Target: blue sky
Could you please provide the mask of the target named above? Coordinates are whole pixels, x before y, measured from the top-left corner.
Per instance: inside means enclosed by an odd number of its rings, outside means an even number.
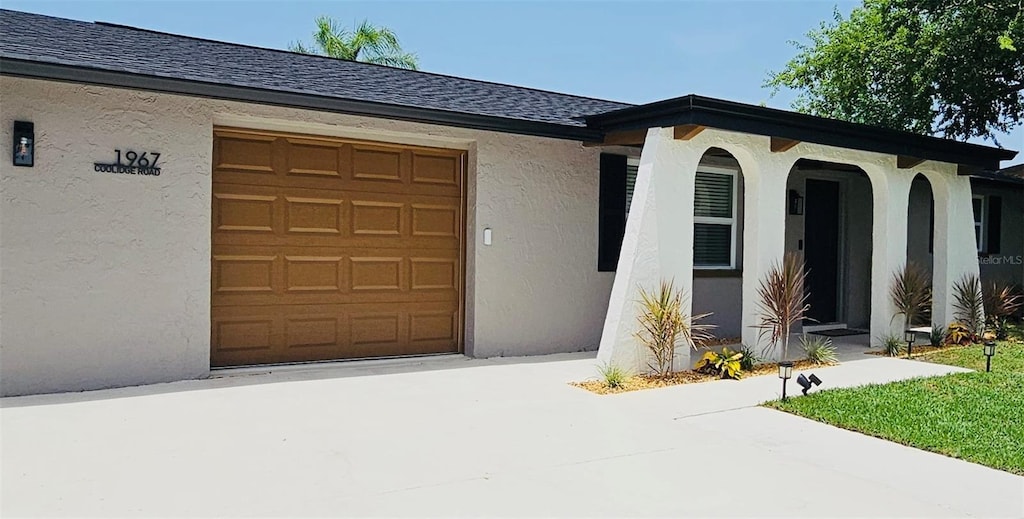
[[[365,19],[395,29],[405,48],[418,54],[422,70],[622,101],[640,103],[692,93],[787,109],[793,94],[783,92],[773,98],[762,84],[768,71],[782,67],[795,52],[789,40],[803,40],[803,35],[839,10],[844,15],[861,2],[825,0],[630,2],[428,2],[140,1],[93,1],[1,0],[2,7],[89,21],[106,21],[181,34],[273,48],[285,48],[294,39],[308,41],[316,15],[327,14],[346,24]],[[1024,127],[999,138],[1004,147],[1024,150]]]

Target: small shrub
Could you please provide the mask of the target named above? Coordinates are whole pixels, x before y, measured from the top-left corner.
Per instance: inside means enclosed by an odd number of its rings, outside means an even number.
[[[932,327],[929,337],[930,345],[934,347],[941,347],[943,344],[947,334],[946,332],[946,328],[935,323]]]
[[[885,354],[892,357],[896,357],[900,355],[904,349],[905,345],[901,338],[893,335],[889,335],[881,338],[882,349]]]
[[[609,388],[617,388],[621,387],[629,377],[628,373],[623,369],[618,366],[611,364],[605,364],[598,367],[598,371],[605,386]]]
[[[976,342],[978,338],[977,334],[973,333],[967,325],[959,322],[954,322],[949,327],[946,336],[946,343],[953,345],[967,345]]]
[[[763,361],[755,351],[754,349],[743,344],[737,352],[744,354],[740,360],[740,366],[743,371],[751,371],[755,366]]]
[[[743,357],[743,352],[735,352],[724,347],[721,353],[712,351],[706,352],[697,364],[695,368],[697,372],[720,376],[722,378],[739,379],[742,373],[741,360]]]
[[[837,362],[836,349],[830,338],[826,337],[805,335],[801,337],[801,345],[807,359],[817,364],[832,364]]]
[[[953,285],[953,302],[954,316],[959,322],[967,327],[973,335],[981,335],[983,326],[984,304],[980,280],[975,274],[966,274]]]
[[[675,289],[672,281],[662,281],[657,292],[648,292],[641,287],[639,291],[640,297],[640,313],[637,318],[641,328],[635,335],[641,345],[649,351],[654,360],[647,366],[654,372],[661,376],[667,376],[672,370],[676,347],[681,341],[694,348],[712,338],[710,331],[715,326],[704,324],[696,324],[699,320],[711,314],[695,315],[691,317],[683,314],[682,310],[683,292]]]

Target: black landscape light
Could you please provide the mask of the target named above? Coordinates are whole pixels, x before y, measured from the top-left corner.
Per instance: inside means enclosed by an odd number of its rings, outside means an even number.
[[[909,358],[911,357],[913,341],[914,343],[917,334],[913,331],[908,329],[905,330],[905,334],[904,338],[907,343],[907,357]]]
[[[786,396],[786,389],[787,381],[791,378],[792,374],[793,363],[789,361],[783,361],[778,363],[779,374],[779,378],[782,379],[782,400],[785,401],[787,397]]]
[[[806,396],[811,388],[813,383],[814,386],[819,386],[822,381],[816,375],[812,373],[810,377],[806,377],[802,374],[797,377],[797,382],[802,388],[802,393]]]
[[[991,360],[995,353],[996,343],[991,340],[984,343],[984,354],[986,357],[986,372],[991,372]]]

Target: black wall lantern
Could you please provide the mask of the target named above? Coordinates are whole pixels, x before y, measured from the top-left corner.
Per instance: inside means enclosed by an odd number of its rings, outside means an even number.
[[[34,163],[34,126],[33,122],[19,121],[15,121],[13,131],[13,166],[33,167]]]
[[[789,192],[789,214],[794,215],[804,215],[804,198],[797,190],[791,189]]]

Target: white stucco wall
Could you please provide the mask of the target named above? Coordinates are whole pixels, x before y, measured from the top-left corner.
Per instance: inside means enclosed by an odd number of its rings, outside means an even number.
[[[870,180],[872,205],[870,275],[870,331],[874,340],[902,331],[894,319],[895,309],[887,294],[891,275],[906,263],[909,193],[913,172],[897,168],[896,156],[802,142],[785,152],[771,152],[769,137],[708,129],[685,141],[674,139],[672,128],[651,128],[646,137],[635,190],[597,359],[629,369],[645,369],[648,360],[631,336],[636,328],[635,286],[653,286],[661,278],[687,279],[692,271],[692,221],[693,180],[698,160],[709,147],[723,148],[736,158],[743,172],[745,186],[744,205],[742,304],[743,338],[746,345],[759,349],[765,344],[753,326],[758,322],[757,287],[764,274],[784,257],[786,238],[786,182],[793,165],[801,158],[859,166]],[[970,179],[956,175],[956,165],[929,161],[914,169],[929,178],[935,194],[935,313],[940,322],[950,322],[952,313],[950,294],[952,283],[965,273],[978,274],[978,264],[973,249],[956,246],[973,235]],[[677,364],[689,362],[689,350],[680,347]]]
[[[35,168],[16,168],[0,160],[0,292],[0,390],[4,395],[98,388],[204,376],[209,370],[209,289],[212,127],[221,124],[468,149],[467,353],[477,356],[523,355],[597,348],[614,273],[597,273],[598,148],[587,148],[576,142],[285,108],[0,76],[0,138],[9,157],[13,120],[34,121],[38,149]],[[95,173],[92,162],[113,160],[114,148],[160,152],[163,173],[157,178]],[[493,228],[493,246],[482,246],[482,228]]]

